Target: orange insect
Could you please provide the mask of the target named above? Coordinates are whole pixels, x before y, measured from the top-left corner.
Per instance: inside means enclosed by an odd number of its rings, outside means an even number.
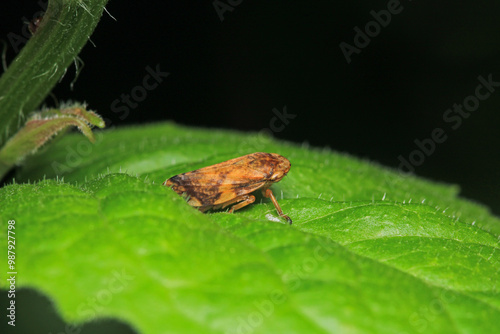
[[[176,175],[166,180],[163,185],[171,187],[175,192],[188,198],[187,203],[203,212],[212,209],[220,209],[232,205],[230,212],[240,209],[254,202],[256,198],[251,193],[261,188],[263,196],[271,199],[280,217],[284,218],[292,225],[292,220],[286,215],[282,211],[274,195],[269,187],[274,183],[280,181],[288,172],[291,166],[290,161],[279,154],[257,152],[189,172]]]

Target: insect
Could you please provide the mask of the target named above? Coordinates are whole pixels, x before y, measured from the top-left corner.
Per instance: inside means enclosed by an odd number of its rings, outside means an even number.
[[[31,34],[34,35],[36,32],[38,28],[39,28],[43,18],[43,15],[35,17],[34,16],[33,20],[28,23],[28,28]]]
[[[249,193],[260,189],[264,197],[270,198],[280,216],[292,224],[292,220],[286,215],[282,211],[273,193],[269,188],[273,183],[278,182],[287,174],[291,166],[290,161],[279,154],[257,152],[189,172],[176,175],[166,180],[163,185],[170,187],[180,195],[187,196],[187,203],[203,212],[212,209],[218,209],[225,208],[231,205],[230,213],[242,208],[254,202],[256,197]]]

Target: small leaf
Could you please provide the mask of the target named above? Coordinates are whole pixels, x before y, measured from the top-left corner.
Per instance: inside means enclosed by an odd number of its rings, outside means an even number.
[[[5,145],[0,151],[0,163],[9,166],[21,163],[28,154],[33,154],[59,132],[70,126],[76,126],[91,142],[95,141],[91,126],[97,126],[101,128],[105,126],[104,122],[100,116],[93,112],[85,110],[85,106],[76,105],[59,110],[57,109],[50,109],[35,113],[30,117],[26,123]]]

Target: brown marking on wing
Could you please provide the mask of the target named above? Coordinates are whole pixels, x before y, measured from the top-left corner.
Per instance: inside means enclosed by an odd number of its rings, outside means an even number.
[[[253,192],[265,185],[266,181],[256,182],[250,184],[248,183],[244,186],[232,185],[228,183],[220,185],[214,185],[206,186],[187,184],[184,182],[177,183],[177,181],[174,177],[166,181],[165,185],[170,187],[171,186],[174,191],[180,195],[188,196],[188,202],[191,206],[198,207],[213,206],[225,203],[236,197]]]
[[[211,207],[223,204],[235,198],[252,192],[264,186],[281,180],[286,174],[290,168],[290,162],[285,158],[277,154],[258,152],[193,171],[176,175],[165,181],[164,185],[169,186],[180,195],[187,194],[189,204],[203,211]]]

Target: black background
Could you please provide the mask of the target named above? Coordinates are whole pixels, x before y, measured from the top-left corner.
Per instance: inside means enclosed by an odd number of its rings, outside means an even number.
[[[108,125],[114,126],[170,120],[189,125],[257,131],[270,126],[274,108],[296,115],[283,130],[274,134],[277,138],[329,148],[398,168],[400,155],[407,158],[417,147],[414,141],[428,139],[435,128],[442,128],[447,136],[414,172],[427,178],[460,185],[463,196],[487,204],[498,215],[500,211],[499,197],[500,137],[500,87],[454,130],[442,119],[445,111],[474,93],[480,75],[486,78],[491,74],[494,81],[500,81],[500,38],[498,18],[500,3],[492,0],[479,3],[472,1],[400,1],[401,12],[393,17],[348,64],[339,46],[342,41],[354,45],[355,27],[364,30],[367,23],[374,20],[370,12],[386,9],[390,1],[231,1],[240,4],[225,12],[221,21],[211,1],[112,1],[106,7],[117,22],[105,13],[91,39],[80,55],[85,65],[71,92],[70,85],[75,76],[75,66],[70,67],[64,79],[53,91],[58,100],[85,101],[108,120]],[[29,20],[41,8],[37,1],[5,0],[1,4],[0,38],[8,42],[7,60],[11,61],[16,53],[9,40],[9,34],[22,35],[24,17]],[[147,66],[171,73],[157,88],[148,92],[146,97],[126,115],[111,106],[113,102],[142,84]]]

